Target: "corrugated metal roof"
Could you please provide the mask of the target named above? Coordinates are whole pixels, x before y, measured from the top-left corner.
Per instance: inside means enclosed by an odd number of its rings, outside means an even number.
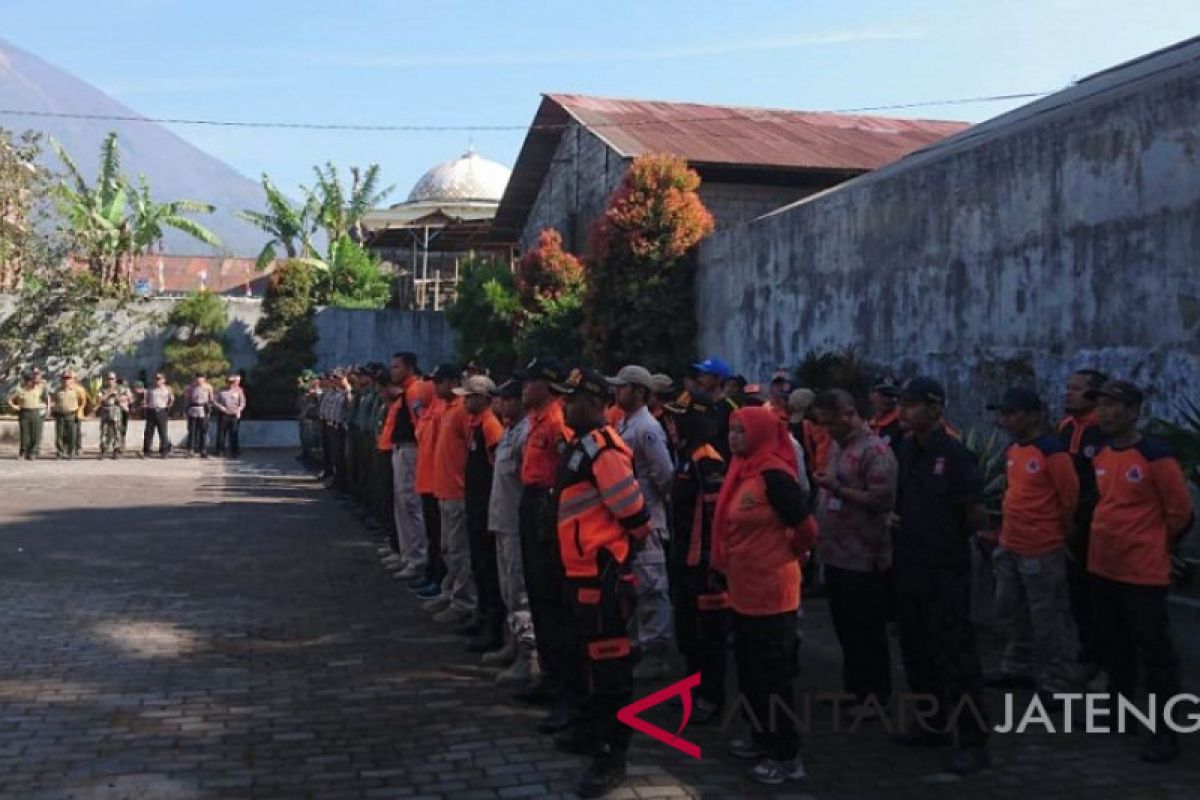
[[[918,120],[684,103],[615,99],[551,93],[547,98],[563,107],[569,114],[627,158],[649,153],[673,153],[695,164],[719,164],[841,170],[870,170],[891,162],[907,154],[969,127],[963,122]]]
[[[499,241],[517,241],[564,131],[574,119],[626,159],[649,153],[669,153],[682,156],[708,180],[722,173],[728,181],[733,171],[741,171],[739,182],[803,183],[815,181],[817,189],[879,167],[970,127],[965,123],[682,103],[604,98],[569,94],[546,94],[543,98],[524,142],[493,224],[493,237]]]
[[[134,282],[147,281],[151,293],[178,293],[196,291],[203,287],[218,294],[244,295],[248,282],[254,297],[263,297],[267,280],[274,269],[274,264],[260,272],[256,266],[255,259],[145,254],[136,258],[131,266],[131,274]],[[75,269],[87,269],[86,260],[72,258]],[[161,285],[158,265],[162,262]]]

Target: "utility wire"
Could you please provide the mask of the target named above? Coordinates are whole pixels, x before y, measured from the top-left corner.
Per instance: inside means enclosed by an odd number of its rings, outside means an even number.
[[[534,130],[563,130],[567,124],[502,125],[498,124],[369,124],[226,120],[181,118],[160,118],[126,115],[44,111],[21,109],[0,109],[0,115],[46,118],[128,122],[163,124],[250,128],[369,132],[488,132]],[[852,113],[1006,101],[1041,97],[1052,92],[1042,91],[968,98],[961,98],[832,110],[824,113]],[[651,125],[743,120],[745,114],[688,118],[644,119],[621,121],[587,122],[588,127],[630,127]],[[776,124],[787,124],[790,120],[773,116],[769,121]]]

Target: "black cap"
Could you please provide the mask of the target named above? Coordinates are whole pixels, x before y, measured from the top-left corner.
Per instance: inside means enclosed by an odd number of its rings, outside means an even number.
[[[1019,411],[1039,412],[1043,410],[1043,405],[1040,398],[1034,390],[1021,387],[1016,387],[1006,390],[1000,402],[986,405],[987,410],[1004,412]]]
[[[508,399],[522,397],[522,386],[519,380],[511,379],[501,384],[490,393],[494,396]]]
[[[452,379],[456,380],[460,378],[460,371],[454,365],[448,364],[438,364],[435,368],[427,377],[431,380]]]
[[[901,394],[901,387],[899,382],[894,377],[888,376],[884,376],[872,387],[872,391],[880,394],[885,397],[894,398],[898,398]]]
[[[584,367],[580,367],[572,370],[564,382],[552,384],[553,390],[558,393],[569,396],[581,393],[587,393],[602,398],[608,397],[610,390],[607,380],[600,372]]]
[[[1144,400],[1144,394],[1141,389],[1129,381],[1117,380],[1109,380],[1097,389],[1088,391],[1085,395],[1088,399],[1094,400],[1100,397],[1108,397],[1128,405],[1141,405]]]
[[[946,396],[943,386],[937,380],[927,377],[915,377],[907,382],[902,389],[900,395],[903,399],[924,402],[933,402],[944,405]]]
[[[517,372],[514,377],[520,380],[543,380],[558,384],[566,378],[567,373],[561,362],[554,358],[538,357],[529,362],[524,369]]]

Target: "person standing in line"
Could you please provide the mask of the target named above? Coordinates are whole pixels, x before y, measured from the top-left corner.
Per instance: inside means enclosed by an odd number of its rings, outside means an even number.
[[[521,556],[535,633],[540,672],[538,681],[514,695],[518,701],[551,706],[551,712],[539,722],[537,728],[542,734],[554,734],[569,728],[577,714],[580,700],[567,684],[570,679],[567,650],[569,646],[570,622],[563,592],[563,572],[557,546],[555,508],[553,490],[559,458],[572,434],[566,424],[560,397],[554,387],[567,377],[560,361],[550,358],[536,358],[517,374],[523,382],[523,398],[530,425],[522,457],[521,480],[523,487],[519,509]]]
[[[39,456],[45,417],[50,413],[50,397],[44,384],[38,380],[36,373],[31,370],[25,374],[23,384],[11,393],[8,399],[10,407],[18,412],[19,438],[19,459],[34,460]]]
[[[419,591],[431,589],[426,573],[429,555],[427,535],[421,496],[417,489],[418,449],[417,433],[420,419],[427,409],[422,399],[422,383],[419,378],[418,360],[415,353],[404,351],[393,354],[389,367],[390,377],[395,393],[388,409],[380,446],[387,446],[391,461],[392,473],[393,548],[402,560],[397,579],[408,583],[410,588]]]
[[[502,603],[507,610],[508,638],[506,647],[483,655],[484,666],[507,666],[496,678],[498,687],[525,688],[536,675],[536,640],[525,583],[519,529],[519,507],[522,490],[521,479],[521,459],[529,429],[529,423],[522,400],[522,387],[518,380],[510,380],[501,385],[493,394],[500,399],[501,417],[506,426],[497,448],[491,495],[489,502],[488,526],[494,537]]]
[[[110,454],[113,459],[118,459],[124,447],[124,421],[127,417],[132,400],[132,395],[128,388],[118,380],[115,372],[108,372],[100,392],[98,412],[101,425],[101,436],[100,449],[101,455]]]
[[[80,447],[79,424],[79,415],[81,407],[85,407],[87,402],[87,392],[76,382],[73,370],[67,369],[62,372],[60,388],[53,394],[53,404],[55,423],[55,442],[57,459],[72,459],[77,455]]]
[[[894,599],[905,671],[911,692],[937,698],[936,713],[922,725],[895,736],[896,743],[914,746],[956,745],[946,770],[965,776],[989,766],[990,760],[986,747],[988,731],[982,699],[984,684],[970,615],[970,549],[976,533],[990,527],[983,499],[983,479],[975,456],[948,430],[944,420],[945,390],[935,379],[917,376],[904,385],[900,399],[901,416],[909,432],[898,449],[899,472],[893,550]],[[951,711],[958,709],[954,738],[949,730]]]
[[[554,391],[566,397],[566,421],[576,434],[557,464],[555,484],[556,511],[555,542],[563,575],[564,599],[571,613],[565,658],[567,679],[578,696],[577,717],[554,741],[558,749],[592,758],[575,792],[582,797],[601,797],[620,783],[626,775],[625,756],[633,731],[617,719],[618,711],[632,700],[633,680],[628,626],[637,602],[631,563],[639,546],[651,535],[651,517],[632,467],[633,452],[603,419],[609,384],[603,376],[591,369],[575,369]]]
[[[436,456],[437,440],[446,405],[434,389],[435,378],[450,379],[454,377],[453,368],[440,364],[420,385],[419,396],[426,409],[417,419],[416,433],[418,449],[414,488],[421,498],[427,545],[426,584],[412,589],[418,598],[427,604],[426,608],[436,611],[444,610],[450,600],[443,595],[442,585],[447,572],[442,553],[441,516],[439,504],[435,494]]]
[[[1093,459],[1099,497],[1092,520],[1088,567],[1093,583],[1092,607],[1110,692],[1134,700],[1140,671],[1146,692],[1162,704],[1181,691],[1179,661],[1171,636],[1168,612],[1168,596],[1179,542],[1194,524],[1194,510],[1188,485],[1179,462],[1167,444],[1137,430],[1145,395],[1137,386],[1127,381],[1111,380],[1087,394],[1095,402],[1098,426],[1109,439]],[[1139,757],[1150,763],[1166,763],[1180,756],[1178,736],[1161,721],[1144,743]]]
[[[241,417],[246,407],[246,396],[241,386],[241,376],[235,373],[228,376],[226,386],[215,394],[214,409],[217,414],[217,430],[215,448],[215,453],[218,457],[225,455],[227,447],[230,458],[240,457],[239,427]]]
[[[434,613],[433,619],[440,624],[450,626],[457,634],[474,636],[478,632],[474,622],[477,601],[470,563],[470,553],[466,523],[465,492],[465,475],[470,429],[469,417],[461,397],[453,391],[459,387],[461,371],[449,365],[441,365],[434,374],[434,390],[444,406],[438,425],[433,462],[433,492],[437,499],[441,522],[441,551],[446,571],[442,584],[442,599],[426,607]]]
[[[192,384],[185,391],[185,411],[188,427],[188,444],[189,458],[198,454],[202,458],[208,458],[207,449],[208,427],[209,416],[214,399],[213,389],[203,374],[197,373]]]
[[[1034,688],[1046,696],[1076,690],[1075,645],[1078,640],[1070,612],[1065,544],[1075,522],[1080,482],[1071,457],[1057,437],[1047,434],[1043,425],[1044,408],[1038,395],[1030,389],[1014,388],[1006,391],[1001,402],[987,407],[999,413],[998,424],[1013,440],[1005,451],[1006,477],[999,545],[992,558],[996,576],[995,605],[997,618],[1008,636],[998,675],[988,676],[988,684],[1000,688]]]
[[[794,682],[798,672],[798,642],[795,617],[799,605],[801,581],[800,561],[816,542],[817,525],[810,512],[810,500],[798,480],[800,468],[787,426],[773,410],[761,406],[738,409],[730,417],[729,446],[734,457],[717,501],[713,526],[712,565],[726,577],[733,618],[738,685],[753,715],[751,736],[730,742],[731,755],[756,762],[749,774],[754,781],[772,786],[806,777],[795,720],[788,714],[771,715],[771,704],[781,701],[785,708],[794,708]]]
[[[633,675],[637,681],[657,680],[671,674],[670,649],[673,636],[673,614],[671,606],[665,553],[669,538],[666,508],[673,477],[673,467],[664,429],[650,413],[647,404],[653,389],[652,374],[640,365],[627,365],[607,383],[616,388],[617,404],[624,413],[616,428],[621,439],[632,452],[635,472],[651,518],[652,532],[639,548],[632,562],[638,600],[636,619],[636,645],[639,656]]]
[[[486,374],[478,373],[465,380],[464,386],[453,391],[461,398],[468,417],[468,440],[464,484],[464,498],[469,560],[477,601],[474,622],[478,630],[467,647],[470,652],[482,654],[502,647],[504,643],[505,611],[501,597],[495,544],[489,532],[488,515],[495,468],[496,449],[503,434],[503,427],[492,409],[492,393],[497,386]]]
[[[706,395],[685,393],[666,406],[679,442],[670,506],[674,520],[668,560],[675,629],[679,649],[685,660],[687,674],[701,673],[703,677],[693,709],[691,724],[705,725],[719,719],[726,701],[727,641],[733,628],[725,578],[711,566],[711,532],[716,503],[725,475],[726,465],[715,445],[717,422],[712,413],[713,403]]]
[[[812,406],[817,422],[833,441],[825,472],[815,473],[814,482],[819,489],[817,516],[821,532],[818,547],[834,628],[843,652],[843,681],[845,691],[855,697],[854,713],[866,718],[877,713],[891,700],[891,663],[887,627],[890,599],[891,536],[888,523],[896,498],[897,464],[891,448],[869,428],[859,414],[852,396],[837,388],[817,395]]]
[[[168,432],[168,425],[170,410],[174,406],[175,398],[173,392],[162,373],[156,373],[152,385],[144,390],[143,408],[145,417],[145,428],[143,440],[142,456],[147,457],[151,454],[156,432],[159,440],[159,456],[165,459],[172,449]]]
[[[905,434],[901,424],[897,405],[901,387],[892,378],[884,378],[872,387],[869,398],[873,414],[868,423],[873,433],[889,444],[894,452]]]
[[[1098,424],[1094,400],[1088,398],[1088,392],[1098,390],[1108,379],[1106,375],[1093,369],[1081,369],[1071,375],[1065,389],[1064,403],[1065,417],[1058,423],[1057,434],[1074,461],[1079,480],[1079,500],[1077,516],[1067,540],[1067,576],[1072,610],[1079,638],[1077,659],[1080,669],[1080,678],[1088,682],[1099,673],[1101,658],[1094,623],[1095,616],[1090,604],[1091,583],[1088,571],[1088,545],[1091,521],[1098,498],[1093,460],[1107,439]]]

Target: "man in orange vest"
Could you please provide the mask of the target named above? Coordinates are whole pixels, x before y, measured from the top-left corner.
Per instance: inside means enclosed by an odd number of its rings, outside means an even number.
[[[583,701],[573,727],[556,738],[556,745],[565,751],[593,757],[576,790],[580,797],[600,797],[615,787],[625,778],[625,757],[632,731],[616,719],[617,712],[631,701],[633,679],[628,625],[636,602],[631,565],[636,548],[651,534],[651,517],[633,469],[632,452],[612,427],[605,424],[604,413],[608,387],[605,377],[590,369],[576,369],[555,389],[566,396],[567,422],[577,434],[559,461],[555,484],[556,536],[573,623],[567,657],[570,679]]]
[[[890,378],[884,378],[872,387],[869,398],[873,415],[868,424],[874,434],[888,443],[894,452],[905,433],[901,424],[898,403],[901,390],[899,384]]]
[[[416,489],[417,451],[417,424],[425,408],[420,397],[421,393],[416,353],[398,352],[393,355],[390,366],[391,383],[397,390],[388,409],[383,430],[377,443],[380,449],[390,452],[392,471],[393,514],[394,536],[390,538],[401,560],[401,567],[396,576],[397,580],[408,582],[419,589],[426,588],[425,574],[428,558],[428,548],[421,499]]]

